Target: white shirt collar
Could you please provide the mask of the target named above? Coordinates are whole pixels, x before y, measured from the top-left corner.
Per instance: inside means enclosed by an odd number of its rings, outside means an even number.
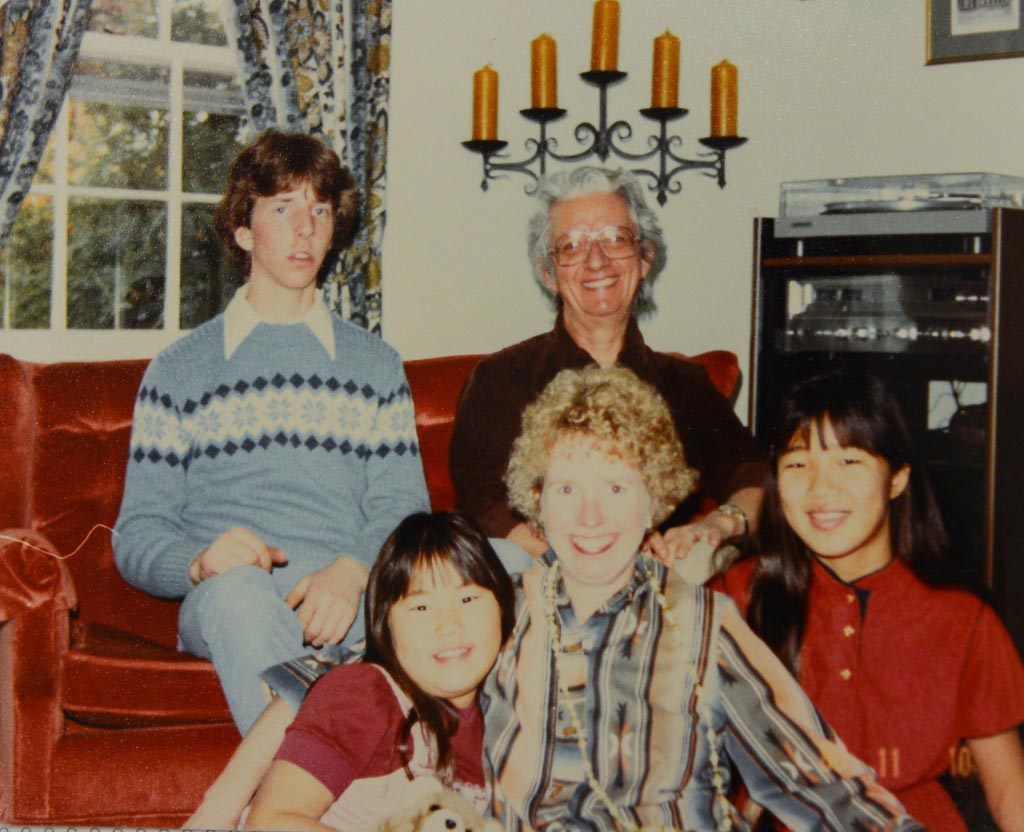
[[[236,292],[224,311],[224,352],[225,360],[230,359],[233,354],[258,324],[264,322],[249,303],[245,296],[249,284],[243,284]],[[333,326],[328,308],[322,299],[322,295],[318,292],[317,298],[304,316],[294,323],[304,323],[311,331],[332,359],[336,358]]]

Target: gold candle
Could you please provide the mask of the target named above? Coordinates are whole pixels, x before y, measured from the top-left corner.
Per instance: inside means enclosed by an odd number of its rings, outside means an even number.
[[[711,118],[710,129],[711,135],[716,137],[737,136],[737,130],[738,68],[725,59],[711,69]]]
[[[546,34],[542,34],[531,42],[531,74],[532,108],[557,108],[557,46],[555,40]]]
[[[619,0],[598,0],[594,4],[592,46],[591,70],[617,70],[617,65],[619,26]]]
[[[472,139],[477,140],[497,140],[497,132],[498,73],[487,64],[473,74],[473,130]]]
[[[679,65],[680,57],[680,39],[667,31],[654,39],[654,45],[652,71],[652,90],[651,107],[656,108],[678,108]]]

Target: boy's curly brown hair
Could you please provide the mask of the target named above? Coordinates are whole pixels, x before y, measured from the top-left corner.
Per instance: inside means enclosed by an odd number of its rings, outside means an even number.
[[[309,135],[269,130],[263,133],[237,156],[230,167],[224,193],[214,216],[214,227],[227,249],[229,259],[238,272],[247,279],[251,268],[251,254],[236,244],[235,230],[249,226],[256,198],[275,195],[306,183],[310,184],[318,199],[331,203],[334,219],[332,245],[325,258],[316,279],[320,287],[333,268],[337,254],[350,243],[357,229],[359,195],[353,178],[336,153],[318,139]]]

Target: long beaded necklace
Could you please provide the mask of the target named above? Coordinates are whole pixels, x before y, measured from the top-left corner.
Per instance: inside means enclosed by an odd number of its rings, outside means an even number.
[[[615,823],[626,832],[681,832],[673,827],[663,826],[638,826],[627,817],[597,779],[591,764],[586,730],[572,704],[562,660],[561,626],[557,611],[556,593],[559,564],[557,560],[548,568],[544,584],[545,612],[548,620],[558,688],[576,736],[587,783],[605,806]],[[708,758],[712,771],[712,781],[715,791],[715,801],[720,805],[721,815],[719,832],[728,832],[732,829],[731,806],[726,795],[724,771],[718,754],[717,741],[709,708],[698,682],[697,697],[702,703],[709,747]],[[662,611],[664,619],[673,630],[678,630],[672,610],[645,556],[639,554],[638,561]]]

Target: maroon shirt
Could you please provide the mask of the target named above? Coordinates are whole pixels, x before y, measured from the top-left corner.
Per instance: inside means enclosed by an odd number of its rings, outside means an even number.
[[[1024,671],[1014,645],[995,613],[977,597],[961,590],[932,588],[923,583],[899,560],[848,585],[815,560],[804,641],[800,653],[800,682],[814,704],[856,757],[875,768],[881,785],[893,792],[911,814],[929,828],[949,832],[966,832],[966,825],[937,778],[950,768],[960,739],[989,737],[1009,730],[1024,722]],[[745,615],[755,559],[742,561],[709,585],[732,596]],[[855,589],[867,592],[863,608]]]
[[[450,450],[450,467],[458,508],[473,517],[491,537],[503,537],[524,519],[510,508],[504,478],[513,442],[520,432],[522,412],[562,369],[580,369],[596,362],[571,338],[558,314],[553,331],[520,342],[483,359],[474,370],[461,393]],[[718,392],[702,366],[647,347],[634,318],[630,320],[618,362],[655,387],[667,401],[689,465],[700,473],[699,493],[721,502],[742,487],[761,486],[767,469],[765,452],[737,418],[729,401]],[[676,526],[691,518],[700,506],[699,495],[687,500],[665,525]]]
[[[337,799],[356,780],[382,777],[403,768],[399,749],[402,727],[406,714],[383,670],[372,664],[356,663],[337,667],[327,672],[311,687],[275,758],[292,762],[320,780]],[[450,740],[457,781],[484,789],[485,783],[482,767],[482,720],[478,706],[476,702],[459,712],[459,727]]]

